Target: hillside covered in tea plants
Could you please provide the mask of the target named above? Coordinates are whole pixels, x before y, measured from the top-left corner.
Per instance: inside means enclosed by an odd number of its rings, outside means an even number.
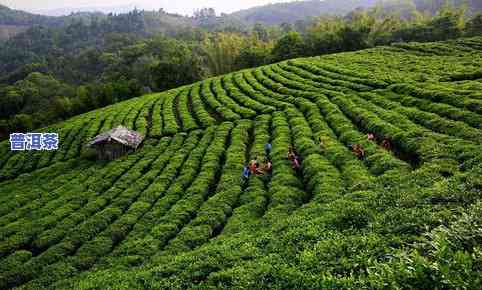
[[[481,286],[482,250],[482,167],[482,41],[481,37],[459,39],[447,42],[398,44],[360,51],[293,60],[225,75],[164,92],[143,96],[81,115],[40,131],[60,133],[60,151],[11,153],[8,141],[0,144],[0,289],[322,289],[476,289]],[[85,145],[91,138],[120,124],[143,133],[146,137],[143,146],[135,153],[110,162],[93,161]],[[273,174],[242,179],[243,167],[257,154],[261,160],[265,157],[264,144],[272,143]],[[289,146],[293,146],[300,157],[301,169],[295,172],[286,156]],[[365,156],[360,159],[351,150],[356,143],[364,148]],[[389,151],[380,143],[385,139],[392,143]],[[368,133],[374,133],[376,140],[367,140]]]

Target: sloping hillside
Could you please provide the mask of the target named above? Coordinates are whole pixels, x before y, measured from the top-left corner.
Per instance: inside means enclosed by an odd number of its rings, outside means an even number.
[[[36,14],[10,8],[0,4],[0,42],[6,41],[15,36],[25,31],[34,26],[39,26],[53,28],[66,26],[76,21],[83,21],[88,22],[93,18],[101,19],[105,17],[102,13],[92,12],[81,12],[64,16],[55,17]]]
[[[284,3],[277,3],[260,6],[247,9],[232,13],[229,16],[239,19],[249,24],[262,23],[266,25],[278,25],[284,23],[294,23],[299,20],[305,20],[311,17],[317,17],[321,15],[334,15],[343,16],[357,8],[368,8],[374,6],[377,1],[375,0],[345,0],[341,1],[335,0],[326,0],[322,1],[318,0],[310,0],[308,1],[296,1]]]
[[[0,5],[0,42],[7,40],[22,32],[23,32],[33,25],[55,25],[59,23],[55,18],[44,16],[31,14],[26,12],[11,9],[5,6]]]
[[[414,43],[284,62],[211,79],[162,93],[144,96],[82,115],[41,131],[60,132],[61,142],[59,151],[12,153],[6,141],[0,145],[0,289],[182,289],[229,288],[262,289],[389,288],[425,289],[476,288],[480,285],[480,252],[482,208],[480,191],[482,187],[482,70],[482,37],[440,43],[420,44]],[[144,146],[136,153],[108,163],[90,161],[81,151],[89,138],[121,123],[147,135]],[[242,180],[243,167],[255,154],[263,161],[266,142],[272,143],[273,174],[251,177],[247,183]],[[301,159],[301,169],[295,172],[286,156],[291,144]],[[365,156],[359,159],[350,151],[353,144],[363,145]],[[367,140],[366,133],[375,133],[377,141]],[[382,139],[390,140],[391,148],[382,147]]]
[[[0,5],[0,24],[5,25],[32,26],[30,25],[56,25],[60,24],[61,18],[57,18],[40,15],[33,14],[26,12],[18,10],[11,9],[5,6]]]
[[[283,23],[294,23],[300,20],[306,20],[312,17],[324,16],[328,15],[335,16],[344,16],[357,9],[368,9],[377,6],[383,9],[388,13],[399,12],[402,17],[408,17],[413,14],[413,10],[434,15],[446,4],[456,7],[460,7],[464,6],[467,10],[467,14],[471,15],[482,12],[482,2],[477,0],[451,0],[447,1],[427,0],[304,0],[302,1],[294,1],[282,3],[275,3],[251,8],[235,12],[229,15],[229,16],[249,24],[261,23],[267,25],[279,25]]]

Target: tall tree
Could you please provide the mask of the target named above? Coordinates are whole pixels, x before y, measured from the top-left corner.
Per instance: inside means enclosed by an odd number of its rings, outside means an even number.
[[[272,56],[274,61],[278,61],[291,58],[299,57],[303,55],[304,47],[304,43],[301,36],[298,32],[292,31],[281,38],[275,45],[272,52]]]

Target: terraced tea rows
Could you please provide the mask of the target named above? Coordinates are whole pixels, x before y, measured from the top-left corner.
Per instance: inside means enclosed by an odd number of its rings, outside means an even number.
[[[472,243],[480,237],[480,224],[474,223],[481,215],[480,193],[482,182],[482,105],[481,90],[482,37],[441,43],[400,45],[306,59],[298,59],[218,77],[165,92],[140,97],[79,116],[41,131],[58,132],[61,140],[60,151],[11,153],[7,142],[0,143],[0,288],[43,289],[122,289],[214,287],[275,288],[376,288],[382,287],[475,288],[480,256]],[[84,145],[91,137],[121,124],[147,135],[144,146],[135,153],[108,163],[94,162],[86,158]],[[272,159],[273,173],[242,180],[243,167],[255,156]],[[290,145],[295,149],[301,162],[301,170],[296,170],[286,156]],[[450,242],[460,230],[471,233],[462,245]],[[363,147],[365,156],[358,159],[351,149],[355,143]],[[272,143],[272,152],[264,152],[265,143]],[[459,264],[454,268],[442,268],[455,261]],[[367,139],[367,133],[374,133],[376,140]],[[444,248],[432,245],[444,242],[449,244]],[[390,148],[381,143],[389,140]],[[411,271],[417,267],[424,273]]]

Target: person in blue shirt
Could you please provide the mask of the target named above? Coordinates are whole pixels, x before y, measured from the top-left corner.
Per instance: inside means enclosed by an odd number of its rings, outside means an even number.
[[[270,153],[272,149],[272,144],[270,143],[266,143],[264,147],[266,156],[269,157],[270,155]]]
[[[247,179],[250,177],[250,170],[248,166],[245,166],[243,170],[243,176],[246,180]]]
[[[249,178],[251,174],[250,170],[248,166],[244,166],[243,172],[242,175],[242,186],[247,186]]]

